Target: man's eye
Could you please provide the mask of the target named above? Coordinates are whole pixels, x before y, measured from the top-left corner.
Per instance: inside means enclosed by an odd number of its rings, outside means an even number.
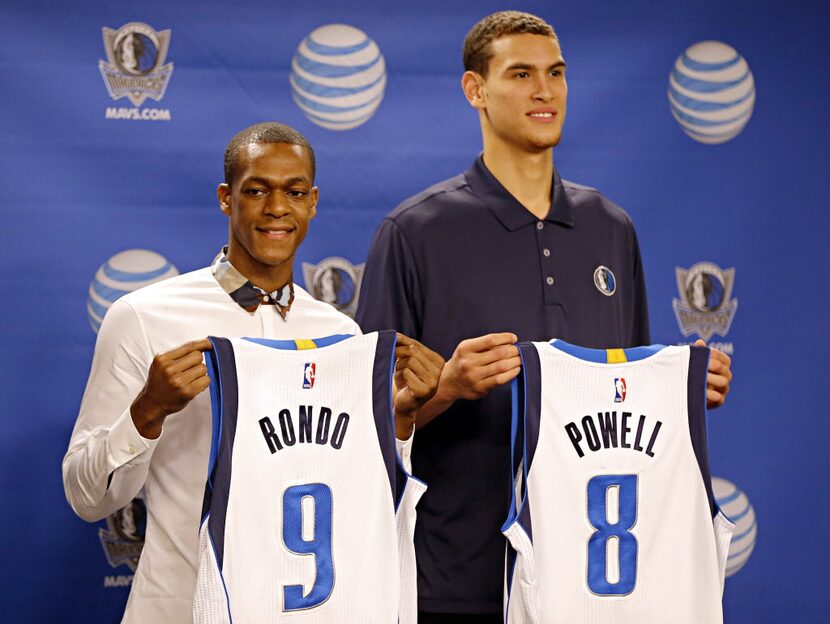
[[[563,75],[563,71],[559,69],[555,69],[550,71],[551,75],[551,76],[558,77]]]
[[[529,73],[525,71],[520,71],[522,72],[517,72],[515,75],[516,78],[525,78],[529,77],[530,74]]]
[[[257,197],[261,196],[265,194],[265,190],[258,188],[248,188],[250,189],[246,189],[242,192],[250,196]]]
[[[307,192],[302,190],[288,190],[287,194],[292,197],[297,198],[303,197],[307,195]]]

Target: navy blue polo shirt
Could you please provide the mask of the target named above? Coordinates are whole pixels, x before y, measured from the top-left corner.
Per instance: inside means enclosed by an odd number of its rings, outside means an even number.
[[[436,185],[402,203],[380,224],[371,247],[363,279],[356,319],[364,332],[393,328],[420,341],[449,360],[460,340],[495,332],[514,332],[521,341],[559,338],[582,347],[625,348],[649,343],[646,297],[641,259],[634,227],[626,213],[595,190],[565,181],[554,171],[551,211],[543,221],[536,218],[499,183],[479,157],[467,172]],[[500,613],[503,590],[504,542],[499,529],[507,515],[511,482],[509,454],[510,391],[508,383],[476,401],[459,401],[417,433],[412,457],[415,474],[430,485],[419,505],[415,541],[418,564],[419,609],[429,612],[468,613]]]

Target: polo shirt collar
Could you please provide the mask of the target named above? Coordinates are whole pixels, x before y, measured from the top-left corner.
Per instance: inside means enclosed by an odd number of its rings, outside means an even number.
[[[274,305],[281,317],[285,319],[294,299],[293,280],[289,280],[288,284],[282,288],[272,292],[268,292],[254,285],[233,266],[227,258],[227,246],[222,248],[211,264],[211,272],[219,284],[238,305],[249,312],[254,312],[260,304]]]
[[[495,177],[485,165],[482,153],[465,174],[466,179],[473,191],[493,213],[500,222],[510,231],[514,231],[524,226],[537,222],[537,218],[518,201]],[[558,172],[554,166],[553,175],[551,208],[544,221],[570,226],[574,226],[573,213],[573,208],[565,190]]]

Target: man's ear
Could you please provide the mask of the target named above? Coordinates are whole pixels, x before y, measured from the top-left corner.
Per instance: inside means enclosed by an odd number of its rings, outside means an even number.
[[[472,107],[481,110],[484,106],[484,78],[476,72],[471,71],[467,71],[462,75],[461,82],[462,90],[466,98]]]
[[[311,196],[312,202],[311,207],[309,213],[309,219],[315,218],[317,211],[317,207],[319,196],[319,191],[318,187],[314,186],[311,190]]]
[[[225,183],[220,183],[217,188],[217,196],[219,203],[220,210],[227,216],[230,216],[231,212],[231,206],[230,187]]]

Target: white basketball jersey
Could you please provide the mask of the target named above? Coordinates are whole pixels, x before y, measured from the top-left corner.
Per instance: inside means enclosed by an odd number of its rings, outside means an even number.
[[[505,621],[510,624],[722,624],[722,591],[729,543],[734,526],[718,509],[711,489],[705,421],[705,395],[709,350],[701,347],[646,347],[604,350],[584,349],[557,340],[519,345],[524,369],[514,384],[513,437],[515,488],[509,516],[502,530],[508,540],[505,582]]]
[[[343,623],[388,624],[416,622],[416,577],[413,540],[416,504],[426,486],[405,472],[396,450],[391,391],[396,333],[380,332],[355,337],[337,336],[309,341],[210,338],[214,349],[207,353],[213,405],[213,442],[200,536],[198,577],[194,600],[195,624]]]

